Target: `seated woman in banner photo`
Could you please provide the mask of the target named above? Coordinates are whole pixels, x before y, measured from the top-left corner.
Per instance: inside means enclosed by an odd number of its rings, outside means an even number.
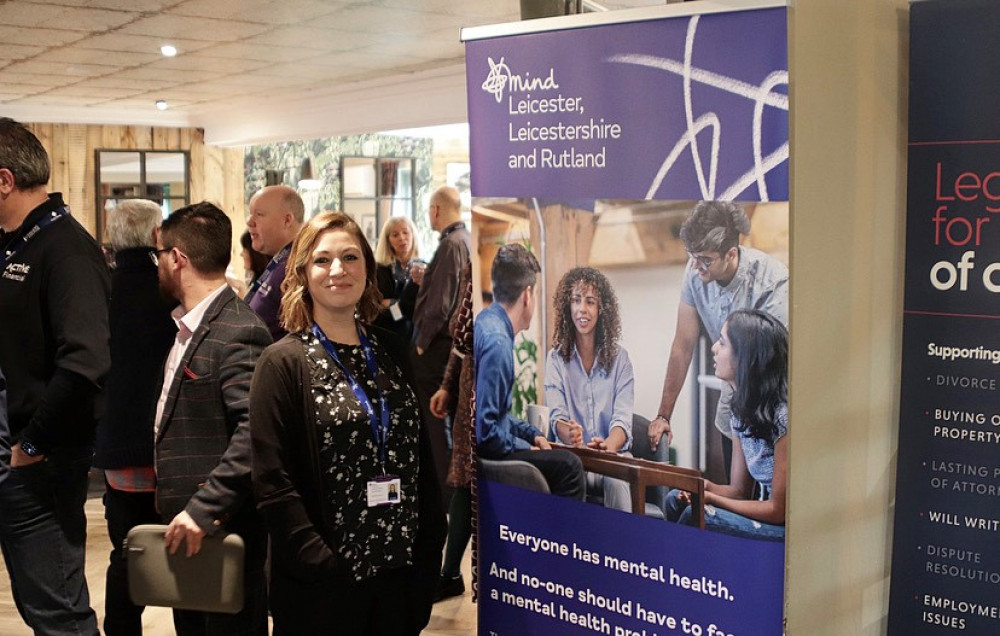
[[[545,399],[549,412],[549,439],[570,445],[585,446],[601,451],[626,454],[631,447],[634,394],[634,373],[627,351],[619,345],[621,326],[617,299],[611,284],[601,272],[589,267],[577,267],[566,273],[559,282],[554,298],[555,322],[554,346],[547,356],[545,383]],[[601,496],[605,507],[631,512],[631,496],[628,482],[592,473],[587,473],[587,494]]]
[[[281,322],[290,333],[262,353],[252,382],[250,402],[254,493],[271,537],[270,603],[275,634],[417,634],[428,621],[439,571],[446,527],[434,467],[408,369],[407,344],[389,332],[370,326],[379,309],[374,256],[359,226],[342,213],[323,213],[309,220],[293,244],[282,289]]]
[[[413,314],[419,289],[426,266],[419,258],[418,238],[412,222],[408,217],[396,216],[388,219],[383,226],[375,251],[377,266],[376,276],[378,289],[382,295],[381,307],[375,325],[395,332],[409,342],[413,329]]]
[[[788,332],[782,323],[772,315],[759,310],[739,310],[731,313],[722,329],[721,337],[712,348],[717,376],[732,385],[731,420],[734,439],[741,446],[732,453],[730,485],[721,485],[706,480],[705,497],[705,529],[742,537],[778,541],[784,540],[788,438],[787,379],[788,357]],[[692,517],[688,493],[673,489],[667,497],[667,520],[690,524]],[[755,486],[759,486],[759,495],[754,499]]]

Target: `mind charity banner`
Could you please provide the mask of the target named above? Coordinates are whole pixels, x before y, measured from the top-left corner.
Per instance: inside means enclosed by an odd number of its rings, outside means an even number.
[[[701,202],[735,202],[749,220],[736,253],[754,273],[742,272],[722,294],[738,305],[749,287],[766,283],[757,270],[772,272],[780,322],[787,324],[788,192],[788,103],[787,10],[776,2],[759,2],[745,10],[698,14],[696,7],[672,5],[641,19],[596,24],[579,15],[545,22],[555,26],[542,32],[465,36],[474,236],[473,255],[484,261],[475,294],[489,283],[489,259],[499,243],[522,242],[537,256],[550,286],[536,297],[535,335],[544,344],[537,353],[517,334],[514,356],[521,376],[539,375],[532,408],[555,409],[557,344],[538,334],[563,311],[562,281],[579,267],[600,270],[590,290],[616,299],[601,305],[601,320],[613,317],[620,333],[618,367],[628,366],[627,379],[615,384],[614,398],[628,397],[628,415],[643,426],[656,417],[679,306],[688,301],[684,287],[702,271],[729,257],[689,256],[676,232]],[[659,519],[664,499],[647,500],[646,513],[624,512],[592,501],[580,502],[481,478],[478,482],[479,633],[494,636],[601,633],[622,636],[696,635],[765,636],[782,634],[784,567],[783,520],[779,534],[747,538]],[[711,347],[720,336],[707,320],[699,325],[701,343],[671,417],[674,436],[671,458],[679,466],[704,473],[709,437],[722,438],[714,423],[722,382],[714,376]],[[607,397],[592,385],[584,407]],[[766,500],[768,488],[757,487],[753,496]],[[763,524],[745,520],[751,534]],[[731,453],[741,453],[740,441],[734,441]],[[502,220],[507,234],[495,235]]]
[[[984,0],[934,1],[912,3],[910,11],[910,84],[905,296],[894,539],[888,634],[895,635],[1000,633],[1000,426],[1000,179],[1000,92],[1000,44],[995,36],[1000,25],[1000,5]]]

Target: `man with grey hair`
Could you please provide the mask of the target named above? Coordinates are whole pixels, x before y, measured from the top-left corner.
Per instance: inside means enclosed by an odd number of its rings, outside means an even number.
[[[104,629],[107,636],[128,635],[142,636],[142,607],[133,605],[128,594],[127,566],[124,542],[128,532],[136,525],[162,522],[155,503],[156,481],[153,452],[153,417],[160,388],[159,375],[177,330],[169,314],[176,302],[166,301],[159,292],[158,269],[150,255],[155,251],[156,231],[164,218],[160,206],[149,200],[134,199],[120,202],[108,215],[107,231],[115,256],[115,267],[111,275],[112,297],[109,311],[111,367],[106,386],[106,414],[98,426],[95,466],[104,469],[106,488],[105,498],[106,518],[112,550],[107,571]]]
[[[675,334],[671,348],[657,417],[649,424],[650,446],[655,450],[665,433],[668,445],[673,437],[670,422],[676,400],[686,378],[701,329],[705,330],[713,343],[719,339],[723,325],[731,312],[740,309],[760,309],[773,315],[787,326],[788,318],[788,270],[785,265],[761,251],[739,245],[739,238],[750,232],[750,222],[743,208],[736,203],[721,201],[704,201],[699,203],[681,228],[680,235],[689,256],[689,263],[685,272]],[[728,404],[732,389],[725,385],[717,412],[716,425],[725,436],[731,437]]]
[[[7,379],[8,421],[12,435],[11,471],[0,487],[0,539],[16,606],[24,621],[38,634],[98,634],[85,577],[86,518],[84,513],[100,394],[110,364],[108,318],[110,283],[104,257],[91,235],[74,219],[59,193],[48,194],[49,162],[45,148],[26,126],[8,118],[0,118],[0,326],[0,365]]]
[[[285,277],[286,265],[292,243],[304,222],[304,204],[300,196],[293,188],[283,185],[275,185],[263,188],[251,197],[249,204],[250,213],[247,222],[253,249],[272,258],[263,272],[253,283],[244,299],[265,323],[275,342],[287,333],[278,322],[281,297],[281,284]]]

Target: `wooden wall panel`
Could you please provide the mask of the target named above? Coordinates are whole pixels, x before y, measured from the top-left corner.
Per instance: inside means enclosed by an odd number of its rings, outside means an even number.
[[[77,220],[96,236],[98,218],[96,206],[95,175],[95,150],[100,149],[125,150],[174,150],[190,152],[191,202],[209,200],[220,206],[233,219],[235,255],[239,236],[245,229],[243,170],[243,148],[219,148],[204,145],[204,131],[197,129],[40,123],[28,125],[49,153],[52,166],[49,190],[62,193]]]

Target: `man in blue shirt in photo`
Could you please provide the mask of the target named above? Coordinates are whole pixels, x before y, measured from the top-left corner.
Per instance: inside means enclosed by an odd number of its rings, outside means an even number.
[[[569,451],[552,448],[541,431],[510,413],[515,379],[513,351],[515,334],[530,327],[535,307],[535,290],[540,267],[534,256],[521,244],[501,246],[491,268],[494,303],[479,314],[474,326],[474,357],[476,369],[476,424],[478,451],[482,457],[495,460],[521,460],[533,464],[542,472],[553,494],[582,500],[585,492],[584,472],[579,458]]]

